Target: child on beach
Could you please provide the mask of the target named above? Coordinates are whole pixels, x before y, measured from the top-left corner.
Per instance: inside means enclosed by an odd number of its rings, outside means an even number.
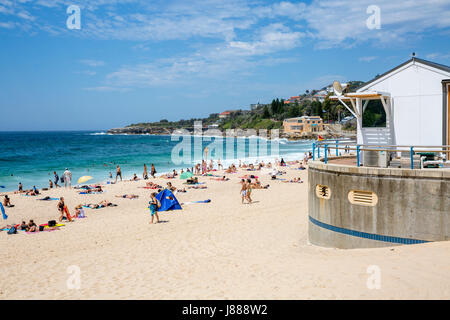
[[[149,207],[151,214],[151,220],[150,224],[154,224],[153,223],[154,216],[156,216],[157,223],[159,223],[158,209],[161,207],[161,203],[160,202],[156,197],[157,193],[153,192],[151,195],[151,200],[149,203]]]
[[[247,189],[246,196],[247,200],[249,203],[250,204],[252,203],[251,194],[252,190],[252,186],[251,179],[247,179]]]
[[[241,189],[240,191],[242,200],[242,204],[244,204],[244,199],[246,199],[247,195],[247,185],[245,180],[243,179],[241,179]]]

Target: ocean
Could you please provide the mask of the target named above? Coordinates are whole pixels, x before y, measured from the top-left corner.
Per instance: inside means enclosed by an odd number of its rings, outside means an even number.
[[[135,172],[138,177],[142,177],[144,162],[147,166],[149,173],[151,162],[156,166],[157,175],[177,169],[191,167],[201,160],[202,150],[208,146],[209,151],[208,158],[220,159],[224,167],[232,163],[238,164],[238,158],[247,163],[254,163],[258,160],[263,160],[267,163],[278,157],[286,160],[303,159],[304,152],[312,151],[312,141],[288,141],[284,139],[276,140],[279,148],[271,147],[271,141],[257,137],[224,139],[216,141],[214,137],[203,138],[186,136],[172,142],[171,136],[149,135],[114,135],[98,132],[77,131],[73,132],[0,132],[0,192],[16,190],[20,181],[26,190],[35,186],[39,188],[48,187],[50,178],[53,182],[53,171],[57,172],[60,177],[67,167],[72,173],[72,183],[75,184],[79,177],[88,175],[93,177],[92,182],[104,182],[109,180],[109,171],[115,176],[116,163],[121,166],[123,179],[130,179]],[[173,151],[180,143],[182,138],[191,146],[178,153],[179,158],[184,156],[185,163],[174,163]],[[214,141],[216,146],[223,146],[223,154],[210,145]],[[267,155],[263,152],[267,147]]]

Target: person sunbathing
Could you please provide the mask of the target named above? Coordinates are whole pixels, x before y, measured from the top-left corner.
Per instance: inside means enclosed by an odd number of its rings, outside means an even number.
[[[25,221],[22,221],[22,223],[19,227],[20,230],[25,230],[29,227],[28,226]]]
[[[270,185],[268,184],[264,186],[262,186],[261,182],[256,178],[254,183],[251,184],[254,189],[268,189]]]
[[[75,207],[75,217],[78,218],[85,218],[85,214],[83,208],[83,207],[81,204]]]
[[[209,178],[212,180],[223,181],[227,181],[230,179],[224,176],[223,177],[215,178]]]
[[[156,189],[161,188],[163,187],[155,183],[151,182],[147,182],[146,185],[147,188]]]
[[[80,194],[82,194],[89,193],[87,194],[96,193],[102,193],[103,191],[102,187],[100,186],[95,186],[97,187],[87,189],[84,191],[80,192]]]
[[[163,174],[165,175],[161,175],[160,178],[171,179],[175,178],[174,177],[174,175],[172,174]]]
[[[190,186],[187,188],[192,189],[206,189],[207,187],[203,185],[198,185],[196,186]]]
[[[30,221],[26,229],[27,232],[36,232],[37,230],[37,225],[33,222],[35,221],[31,220]]]
[[[304,182],[300,179],[302,178],[294,178],[292,179],[288,180],[290,181],[283,181],[281,182],[288,183],[302,183]]]
[[[40,194],[38,189],[34,186],[33,185],[33,189],[27,190],[25,193],[26,195],[31,196],[35,196],[39,194]]]
[[[194,178],[187,179],[186,182],[188,184],[196,184],[200,183],[198,181],[198,177],[194,177]]]
[[[171,182],[168,182],[167,185],[167,189],[173,192],[177,190],[176,187],[172,186]]]
[[[135,199],[140,197],[138,195],[130,194],[123,194],[125,195],[120,196],[122,195],[116,195],[116,197],[120,198]]]
[[[96,209],[106,207],[110,207],[117,206],[117,205],[110,202],[106,200],[104,200],[96,204],[85,204],[82,206],[87,207],[92,209]]]

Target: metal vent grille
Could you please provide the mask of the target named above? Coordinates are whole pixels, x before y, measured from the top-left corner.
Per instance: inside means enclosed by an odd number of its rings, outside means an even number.
[[[331,195],[331,191],[329,187],[327,186],[318,184],[316,187],[316,195],[318,198],[329,199]]]
[[[376,205],[378,201],[378,197],[377,196],[374,192],[368,191],[355,190],[351,190],[348,194],[348,198],[350,202],[350,203],[358,205],[370,206],[374,206]]]

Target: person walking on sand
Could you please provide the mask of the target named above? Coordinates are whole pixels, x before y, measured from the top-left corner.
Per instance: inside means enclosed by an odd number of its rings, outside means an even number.
[[[151,175],[154,179],[155,177],[155,175],[157,172],[155,168],[153,162],[151,165]]]
[[[71,171],[68,170],[68,168],[66,168],[64,174],[64,179],[66,189],[68,184],[70,189],[71,187],[71,181],[72,175]]]
[[[155,192],[154,191],[151,195],[151,200],[149,203],[149,207],[151,214],[151,220],[150,224],[154,224],[153,223],[154,216],[156,216],[156,223],[159,223],[159,220],[158,211],[161,205],[160,202],[156,197],[157,193]]]
[[[250,204],[252,203],[251,194],[252,190],[252,186],[251,179],[247,179],[247,189],[246,196],[247,200],[249,203]]]
[[[247,184],[245,180],[243,179],[241,179],[241,189],[240,191],[242,200],[242,204],[244,204],[244,201],[247,197]]]
[[[55,188],[59,187],[58,183],[59,181],[59,177],[57,173],[56,172],[55,170],[54,172],[54,182]]]
[[[122,178],[121,169],[119,165],[117,165],[116,168],[116,172],[115,183],[117,183],[117,179],[119,175],[120,177],[120,181],[122,181]]]
[[[146,180],[148,179],[148,174],[146,165],[144,163],[144,166],[143,179]]]

